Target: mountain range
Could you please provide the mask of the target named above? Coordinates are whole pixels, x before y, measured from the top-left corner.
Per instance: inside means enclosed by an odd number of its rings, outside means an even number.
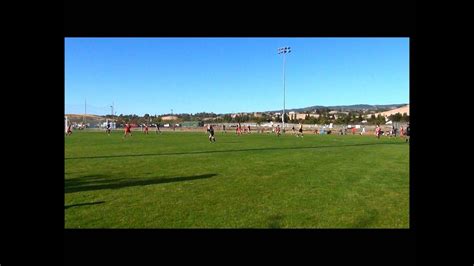
[[[401,104],[397,104],[377,105],[359,104],[353,105],[349,105],[327,106],[322,106],[318,105],[301,108],[285,109],[285,112],[290,112],[292,111],[297,112],[301,112],[312,111],[316,109],[320,109],[327,108],[331,110],[353,111],[361,110],[365,109],[368,110],[372,110],[376,111],[381,110],[387,110],[401,107],[406,105],[409,103],[405,103]],[[279,110],[273,111],[268,111],[271,112],[280,112],[283,110]]]

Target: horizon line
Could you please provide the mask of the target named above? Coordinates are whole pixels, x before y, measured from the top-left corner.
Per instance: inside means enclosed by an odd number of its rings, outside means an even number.
[[[142,115],[149,114],[149,116],[152,116],[170,115],[191,114],[205,113],[222,114],[229,114],[252,113],[258,113],[277,112],[281,112],[284,110],[282,109],[277,110],[257,111],[251,111],[229,112],[220,113],[216,112],[210,112],[204,111],[194,112],[174,113],[176,114],[166,113],[159,114],[153,113],[146,113]],[[299,109],[314,108],[312,107],[324,108],[347,107],[355,106],[359,105],[378,106],[383,106],[404,105],[408,105],[411,103],[400,103],[396,104],[362,104],[340,105],[332,105],[328,106],[324,105],[316,105],[304,107],[289,108],[285,109],[286,111],[290,110]],[[106,116],[111,114],[105,114],[101,115],[90,113],[66,113],[65,111],[65,115],[87,115]],[[134,115],[141,116],[134,113],[126,114],[120,113],[123,115]],[[116,115],[114,116],[118,116],[120,115]]]

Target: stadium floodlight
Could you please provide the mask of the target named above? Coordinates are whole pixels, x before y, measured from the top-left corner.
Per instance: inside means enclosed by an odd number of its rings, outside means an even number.
[[[284,120],[285,116],[285,72],[286,54],[291,52],[291,47],[282,47],[277,49],[278,53],[279,54],[283,54],[283,85],[284,91],[283,96],[283,106],[282,125],[282,129],[284,133],[285,131],[285,124]]]
[[[84,107],[85,109],[83,119],[83,125],[85,125],[85,118],[87,111],[86,113],[86,109],[87,103],[86,105],[86,100],[85,98],[85,103]]]

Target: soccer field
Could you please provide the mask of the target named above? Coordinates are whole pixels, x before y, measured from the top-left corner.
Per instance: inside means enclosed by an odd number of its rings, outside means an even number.
[[[124,139],[121,131],[114,132],[109,136],[103,132],[84,132],[76,131],[65,139],[65,228],[409,228],[409,144],[399,138],[352,135],[323,135],[305,134],[304,138],[298,138],[290,134],[278,137],[272,134],[261,134],[255,133],[238,136],[233,133],[216,132],[216,143],[210,143],[205,132],[165,132],[161,134],[134,132],[132,137]]]

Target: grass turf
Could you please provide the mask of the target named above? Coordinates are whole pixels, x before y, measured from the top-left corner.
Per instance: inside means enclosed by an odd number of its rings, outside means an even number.
[[[148,136],[136,131],[131,138],[122,139],[122,132],[114,132],[109,137],[103,132],[76,132],[65,138],[65,228],[409,228],[409,146],[404,140],[397,138],[351,135],[342,136],[305,134],[303,139],[288,134],[280,137],[269,134],[254,134],[237,136],[233,133],[216,132],[216,143],[210,143],[205,133],[165,132],[157,135],[152,130]]]

